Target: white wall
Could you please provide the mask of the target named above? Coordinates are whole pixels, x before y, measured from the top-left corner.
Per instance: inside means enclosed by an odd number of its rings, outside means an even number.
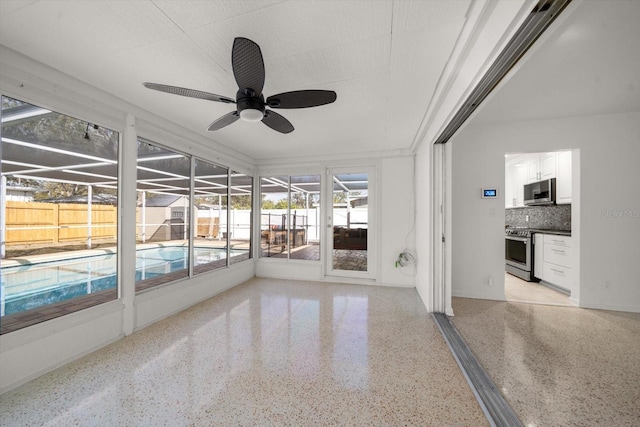
[[[414,178],[414,157],[409,157],[383,158],[379,176],[380,194],[379,203],[380,207],[378,223],[378,228],[380,240],[378,261],[380,268],[379,282],[386,285],[403,286],[415,286],[416,265],[395,268],[395,262],[400,254],[405,248],[415,252],[415,236],[414,219],[415,201]]]
[[[430,300],[431,290],[431,270],[429,261],[432,257],[431,242],[431,219],[430,210],[432,193],[431,186],[431,150],[432,148],[430,144],[422,144],[417,151],[415,159],[415,216],[416,253],[417,259],[415,286],[427,309],[432,310],[432,305]]]
[[[579,221],[573,221],[573,236],[580,249],[580,305],[584,307],[640,312],[640,277],[635,266],[640,258],[640,167],[640,112],[623,114],[579,117],[501,124],[469,125],[450,141],[453,159],[452,181],[453,199],[451,218],[453,230],[452,255],[453,296],[460,296],[502,300],[504,295],[504,190],[499,200],[480,199],[479,192],[483,186],[497,186],[502,189],[504,181],[504,153],[555,151],[562,149],[579,149],[579,170],[574,172],[574,177],[579,177],[578,193]],[[495,280],[493,286],[488,285],[489,276]]]
[[[0,394],[99,348],[124,336],[122,322],[123,305],[121,301],[113,301],[26,328],[0,336]]]
[[[137,295],[135,302],[135,329],[139,330],[159,320],[183,310],[197,303],[246,281],[254,276],[253,261],[248,261],[218,270],[213,273],[200,275],[186,281],[178,282],[170,286],[160,287]]]

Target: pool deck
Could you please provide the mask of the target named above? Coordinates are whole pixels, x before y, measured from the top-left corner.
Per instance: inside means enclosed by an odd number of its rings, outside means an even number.
[[[21,257],[0,260],[0,264],[2,268],[6,268],[27,265],[66,260],[102,255],[114,254],[117,252],[115,247],[113,248],[87,249],[86,250],[74,251],[58,252],[46,254],[25,256]]]
[[[24,256],[0,260],[0,267],[4,268],[66,260],[102,255],[115,254],[117,250],[116,246],[103,248],[89,249],[70,251],[63,251],[45,254]],[[156,242],[140,244],[136,244],[136,250],[142,250],[163,247],[184,247],[188,246],[188,241],[184,240],[176,240],[174,241]],[[194,239],[197,247],[217,248],[221,249],[225,247],[226,241],[222,240],[214,240]],[[248,249],[249,245],[246,241],[231,241],[231,249]]]
[[[62,316],[94,306],[117,299],[117,289],[114,288],[50,304],[30,310],[20,312],[4,316],[0,320],[0,336],[4,334]]]

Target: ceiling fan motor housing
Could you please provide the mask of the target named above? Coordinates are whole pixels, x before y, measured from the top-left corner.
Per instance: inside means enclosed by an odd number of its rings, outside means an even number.
[[[250,90],[239,90],[236,95],[237,111],[240,116],[243,117],[242,110],[256,110],[262,113],[264,117],[265,109],[264,97],[261,93],[259,96],[251,96],[254,92]]]

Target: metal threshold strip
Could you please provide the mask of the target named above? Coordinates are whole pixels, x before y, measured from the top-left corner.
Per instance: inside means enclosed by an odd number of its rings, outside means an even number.
[[[441,313],[433,313],[434,319],[458,364],[491,425],[499,427],[517,427],[523,425],[515,413],[500,392],[489,376],[484,370],[456,329],[450,322],[447,316]]]

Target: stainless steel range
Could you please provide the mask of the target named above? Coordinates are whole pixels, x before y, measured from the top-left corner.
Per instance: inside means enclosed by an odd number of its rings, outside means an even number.
[[[505,270],[509,273],[527,281],[535,281],[533,274],[533,234],[530,229],[513,227],[505,229]]]

